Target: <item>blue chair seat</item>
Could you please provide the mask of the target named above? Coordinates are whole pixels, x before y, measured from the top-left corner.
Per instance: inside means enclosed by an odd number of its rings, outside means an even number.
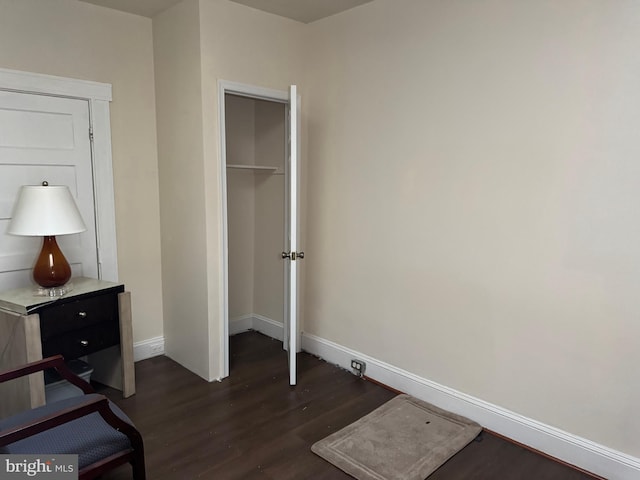
[[[95,412],[85,416],[0,448],[0,454],[77,454],[79,470],[109,456],[130,448],[131,444],[127,436],[106,423],[99,413]],[[0,430],[12,428],[77,405],[100,395],[94,394],[89,394],[61,400],[0,420]],[[123,420],[132,425],[131,420],[114,404],[109,401],[111,410]]]

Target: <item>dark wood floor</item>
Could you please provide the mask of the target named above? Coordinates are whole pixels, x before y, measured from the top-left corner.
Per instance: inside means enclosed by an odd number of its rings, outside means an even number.
[[[107,388],[103,391],[129,415],[141,432],[145,443],[148,480],[189,479],[347,479],[352,478],[309,451],[312,444],[363,416],[395,396],[394,393],[307,354],[299,354],[299,383],[294,389],[288,386],[287,362],[281,343],[254,332],[231,337],[231,376],[222,382],[207,383],[166,357],[155,357],[136,364],[137,394],[129,399],[121,399],[119,392]],[[472,480],[512,480],[535,479],[587,480],[593,478],[485,432],[479,441],[474,441],[435,472],[429,480],[459,479]],[[104,476],[102,480],[120,480],[131,477],[128,465]]]

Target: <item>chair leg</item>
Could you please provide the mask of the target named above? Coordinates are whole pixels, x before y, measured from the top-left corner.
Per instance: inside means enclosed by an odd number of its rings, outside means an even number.
[[[132,471],[134,480],[146,480],[146,474],[145,467],[144,456],[140,455],[136,455],[136,458],[131,461]]]

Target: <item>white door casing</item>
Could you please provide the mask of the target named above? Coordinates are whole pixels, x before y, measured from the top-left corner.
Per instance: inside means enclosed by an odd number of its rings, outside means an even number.
[[[111,85],[101,83],[9,70],[0,68],[0,99],[6,107],[0,111],[0,146],[0,168],[8,168],[1,174],[0,207],[0,236],[5,234],[8,214],[15,200],[16,184],[37,184],[45,179],[51,184],[68,184],[77,200],[88,229],[87,236],[75,235],[57,238],[75,273],[97,277],[105,280],[118,281],[117,259],[109,103],[111,99]],[[5,264],[12,268],[23,263],[29,255],[26,251],[16,252],[16,241],[21,244],[32,240],[36,245],[31,262],[31,266],[39,249],[39,240],[13,236],[6,251],[5,238],[0,241],[0,271]],[[9,170],[17,179],[11,188],[5,175]],[[8,275],[15,281],[24,281],[24,272]],[[85,164],[68,158],[85,154]],[[87,242],[88,236],[94,236],[90,248]],[[93,205],[89,208],[84,200],[93,200]],[[27,131],[19,125],[30,127]],[[9,127],[2,128],[2,121]],[[92,131],[93,141],[88,137]],[[29,147],[29,141],[36,143]]]

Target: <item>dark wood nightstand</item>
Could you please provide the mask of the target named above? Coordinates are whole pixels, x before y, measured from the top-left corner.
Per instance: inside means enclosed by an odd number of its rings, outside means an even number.
[[[62,354],[66,361],[89,355],[89,362],[94,368],[92,379],[122,390],[125,398],[135,393],[135,375],[134,371],[130,292],[125,291],[125,285],[77,276],[71,280],[74,290],[61,297],[34,296],[34,288],[30,287],[0,292],[0,370],[22,365],[55,354]],[[32,374],[21,382],[15,381],[0,385],[0,418],[18,411],[39,406],[45,403],[43,374]]]

